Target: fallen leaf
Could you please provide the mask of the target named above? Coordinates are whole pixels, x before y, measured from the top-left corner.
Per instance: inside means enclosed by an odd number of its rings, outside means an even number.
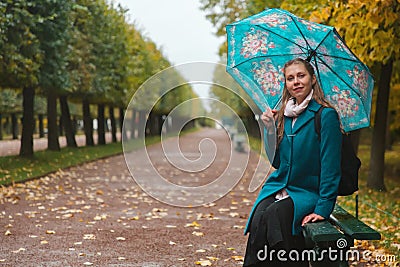
[[[196,265],[207,266],[212,266],[212,264],[210,260],[200,260],[195,262]]]
[[[191,222],[193,223],[189,223],[184,226],[186,227],[200,227],[201,225],[195,221]]]
[[[23,251],[27,250],[24,248],[20,248],[17,250],[11,252],[16,253],[18,253],[22,251]]]
[[[241,256],[233,255],[235,256],[230,256],[236,261],[242,261],[245,259],[243,258],[245,257]]]
[[[7,236],[11,235],[11,231],[9,230],[8,229],[5,233],[6,237]]]
[[[47,229],[46,234],[55,234],[56,232],[52,230],[48,230]]]
[[[204,233],[195,231],[191,233],[193,234],[191,235],[200,236],[204,236]]]
[[[88,240],[95,240],[96,238],[97,237],[93,234],[84,234],[83,239]]]

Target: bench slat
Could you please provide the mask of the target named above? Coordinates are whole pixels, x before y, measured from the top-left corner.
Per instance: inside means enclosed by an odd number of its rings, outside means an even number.
[[[337,240],[344,237],[344,234],[337,230],[332,224],[327,221],[319,221],[321,222],[309,223],[305,224],[304,226],[305,236],[309,236],[313,242],[328,242],[333,240]]]
[[[330,217],[331,222],[338,226],[345,233],[350,236],[354,239],[363,240],[380,240],[381,236],[379,232],[376,231],[367,225],[350,214],[338,205],[336,205]]]

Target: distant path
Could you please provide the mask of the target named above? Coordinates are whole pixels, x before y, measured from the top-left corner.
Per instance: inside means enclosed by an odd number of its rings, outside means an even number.
[[[0,156],[4,156],[17,155],[19,154],[21,140],[19,139],[15,139],[17,140],[4,140],[0,141]],[[34,151],[38,151],[47,149],[47,137],[43,138],[34,138]],[[85,136],[83,135],[77,135],[76,137],[76,141],[78,146],[84,146],[85,144]],[[64,136],[60,136],[62,137],[59,137],[60,146],[65,148],[66,144],[66,137]],[[111,142],[111,133],[106,133],[106,141],[107,143]],[[97,143],[97,133],[96,135],[95,133],[94,138],[95,143]],[[120,137],[118,133],[117,135],[118,141]]]

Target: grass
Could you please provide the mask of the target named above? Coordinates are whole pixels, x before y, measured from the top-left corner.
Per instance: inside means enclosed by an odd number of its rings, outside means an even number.
[[[105,145],[89,147],[68,148],[68,147],[63,148],[59,151],[49,151],[47,150],[34,152],[34,158],[27,158],[16,156],[12,156],[0,157],[0,185],[7,186],[16,183],[31,180],[48,174],[57,170],[77,165],[122,153],[122,145],[119,141],[118,143],[110,143]],[[127,144],[130,150],[143,147],[143,140],[130,140]],[[160,141],[160,137],[146,137],[146,145],[150,145]]]
[[[0,186],[5,186],[30,180],[49,174],[58,170],[103,158],[123,153],[122,143],[110,143],[105,145],[89,147],[89,146],[74,148],[65,147],[58,151],[50,151],[46,150],[42,151],[36,151],[33,158],[27,158],[16,156],[10,156],[0,157]],[[160,142],[160,136],[151,136],[144,139],[133,139],[128,141],[124,146],[124,151],[130,151],[138,149],[146,145],[146,146]],[[194,127],[180,133],[181,136],[188,133],[199,130],[195,127]],[[166,136],[168,137],[177,136],[173,133]]]

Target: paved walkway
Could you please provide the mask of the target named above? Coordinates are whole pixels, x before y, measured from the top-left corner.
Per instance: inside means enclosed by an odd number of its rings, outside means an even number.
[[[247,238],[242,233],[257,192],[249,193],[248,188],[260,159],[253,151],[249,154],[232,151],[229,138],[223,130],[209,129],[185,135],[178,140],[170,137],[164,144],[165,151],[160,144],[152,145],[145,149],[134,151],[126,157],[135,179],[132,178],[123,155],[116,156],[62,170],[42,178],[13,186],[0,188],[0,266],[133,266],[137,267],[208,266],[241,266]],[[242,178],[236,186],[226,194],[221,194],[224,190],[238,175]],[[370,263],[353,262],[351,266],[376,266]],[[194,191],[190,188],[208,186],[206,190]],[[178,189],[172,188],[169,182],[183,187]],[[262,179],[265,175],[265,169],[261,174]],[[219,181],[215,187],[212,181]],[[180,207],[175,205],[185,205],[190,207]],[[155,179],[161,176],[166,180]],[[182,152],[188,159],[181,157]],[[148,157],[153,164],[148,163]],[[147,194],[141,187],[146,188]]]
[[[177,207],[159,202],[144,192],[133,180],[122,155],[63,170],[43,178],[11,187],[0,189],[0,227],[2,236],[0,243],[0,266],[152,266],[206,266],[210,263],[214,266],[240,266],[245,247],[246,238],[243,234],[243,228],[256,193],[248,193],[246,184],[251,177],[258,161],[256,155],[251,154],[249,163],[239,184],[225,196],[209,204],[190,208]],[[180,140],[181,150],[194,159],[199,152],[198,142],[205,137],[210,138],[215,141],[216,151],[214,161],[207,169],[197,173],[173,167],[166,159],[160,145],[153,145],[148,148],[148,153],[159,173],[176,183],[191,186],[205,184],[218,177],[226,170],[230,161],[242,164],[247,154],[234,151],[230,157],[230,142],[224,130],[210,129],[183,136]],[[195,206],[197,196],[191,196],[184,192],[171,192],[161,187],[155,186],[158,193],[171,194],[172,198],[192,198]],[[132,155],[144,159],[146,154],[144,150],[135,151]],[[177,144],[173,137],[167,141],[166,145]],[[229,171],[233,173],[241,169],[234,165]],[[139,171],[146,172],[145,164]],[[170,156],[175,153],[169,151]]]

